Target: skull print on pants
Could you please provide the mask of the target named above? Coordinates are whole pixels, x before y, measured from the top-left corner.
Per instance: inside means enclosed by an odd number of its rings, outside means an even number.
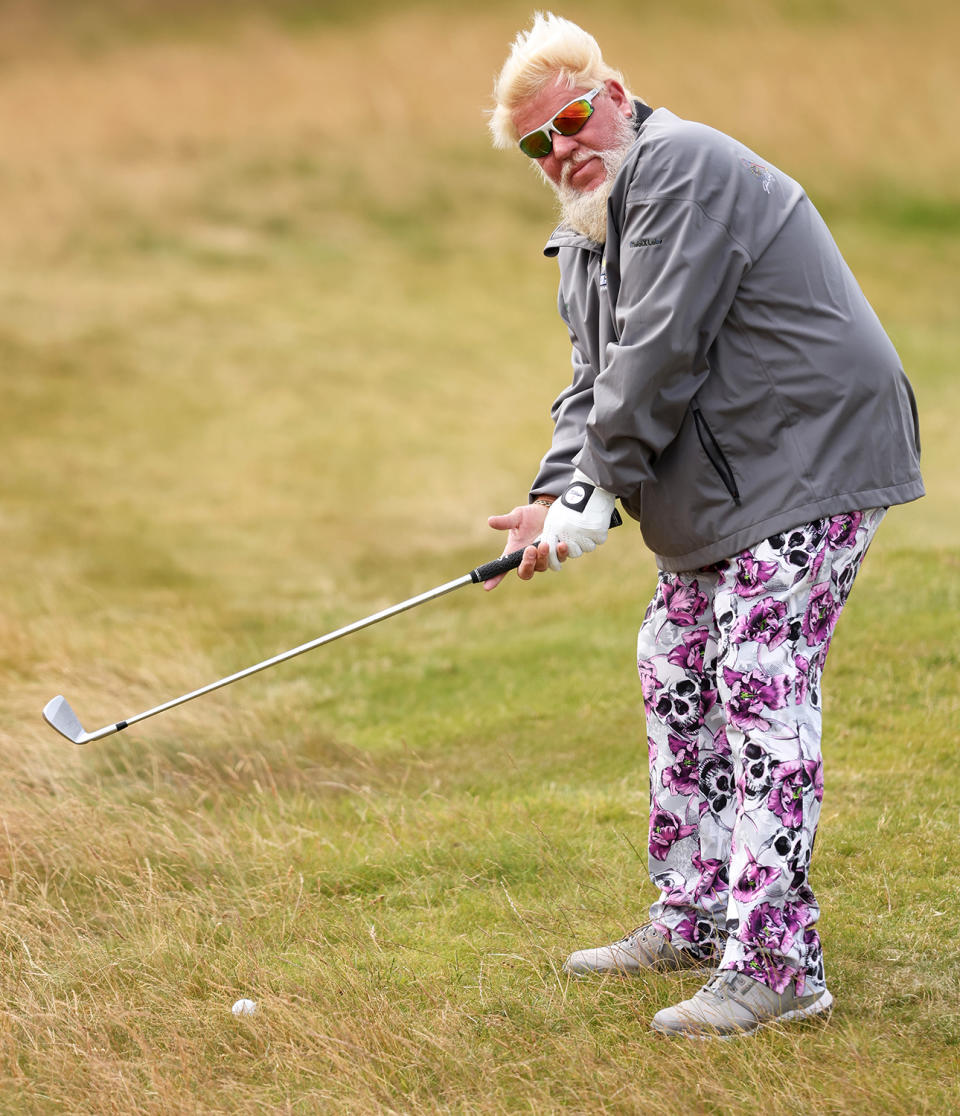
[[[638,661],[647,720],[650,769],[649,866],[660,896],[651,908],[651,918],[678,947],[703,955],[722,954],[718,967],[745,972],[780,993],[793,981],[799,995],[824,989],[825,982],[817,923],[819,909],[809,883],[809,869],[823,793],[820,680],[834,628],[884,509],[835,516],[784,532],[712,567],[681,573],[662,572],[638,638]]]

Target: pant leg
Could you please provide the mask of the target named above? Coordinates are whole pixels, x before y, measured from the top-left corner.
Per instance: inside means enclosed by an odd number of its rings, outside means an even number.
[[[718,685],[736,777],[737,796],[730,857],[730,890],[726,925],[729,935],[720,967],[745,972],[780,992],[793,981],[800,994],[826,988],[817,922],[820,912],[808,878],[823,792],[820,680],[834,628],[884,509],[875,509],[823,520],[771,538],[726,563],[715,598],[718,633]]]
[[[728,896],[727,863],[735,810],[733,769],[716,691],[716,634],[711,601],[719,579],[716,573],[705,569],[693,575],[662,573],[638,637],[638,665],[644,694],[649,750],[650,792],[649,872],[661,895],[651,908],[649,918],[668,934],[675,946],[703,954],[722,951]]]

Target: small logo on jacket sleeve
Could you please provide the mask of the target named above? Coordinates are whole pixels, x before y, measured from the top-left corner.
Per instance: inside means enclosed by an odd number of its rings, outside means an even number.
[[[770,171],[763,165],[753,162],[743,157],[740,157],[740,162],[757,177],[759,178],[765,193],[770,194],[775,181],[774,177]]]
[[[652,238],[643,238],[630,241],[630,246],[636,248],[655,247],[660,245],[663,243],[662,238],[650,237]]]

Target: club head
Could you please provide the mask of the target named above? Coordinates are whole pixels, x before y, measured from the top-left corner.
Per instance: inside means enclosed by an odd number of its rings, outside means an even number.
[[[87,742],[91,738],[84,730],[78,718],[67,701],[63,696],[58,696],[47,703],[43,710],[43,717],[53,729],[72,742],[79,745]]]

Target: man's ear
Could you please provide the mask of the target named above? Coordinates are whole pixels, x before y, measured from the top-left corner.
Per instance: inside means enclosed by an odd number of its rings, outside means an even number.
[[[632,103],[624,88],[621,83],[614,79],[607,79],[604,84],[608,94],[611,100],[624,117],[630,117],[632,114]]]

